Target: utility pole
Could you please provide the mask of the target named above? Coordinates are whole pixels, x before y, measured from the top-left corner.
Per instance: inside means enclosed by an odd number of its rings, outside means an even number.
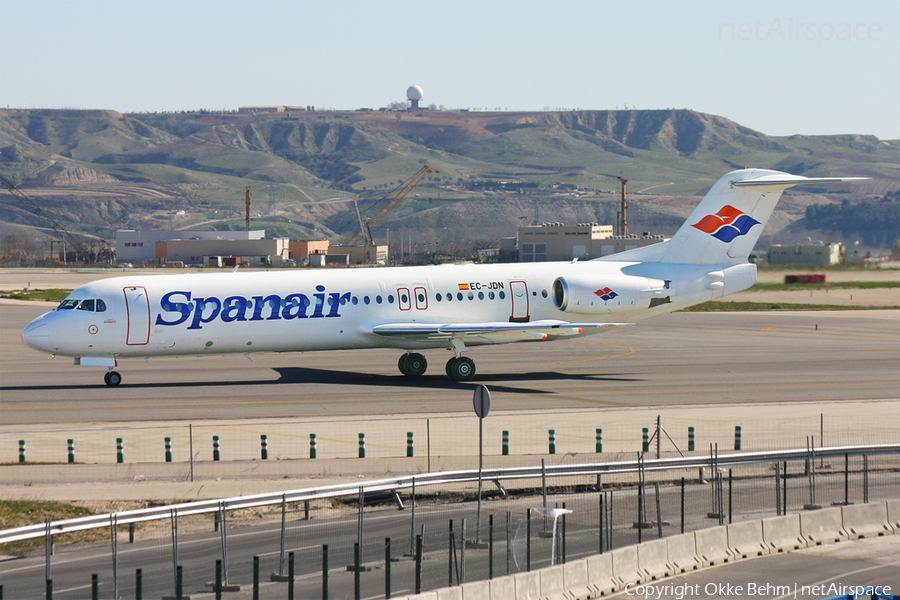
[[[249,184],[246,188],[245,199],[246,211],[246,227],[247,231],[250,231],[250,188]]]
[[[618,176],[618,179],[621,183],[621,221],[620,234],[623,236],[627,235],[627,225],[626,212],[627,208],[626,191],[626,184],[628,180]]]

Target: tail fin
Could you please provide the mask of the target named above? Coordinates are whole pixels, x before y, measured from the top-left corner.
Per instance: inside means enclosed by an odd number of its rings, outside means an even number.
[[[736,264],[746,262],[784,190],[797,184],[825,183],[866,179],[857,177],[841,178],[808,178],[765,169],[745,169],[731,172],[720,178],[712,187],[672,239],[666,242],[607,256],[598,260],[661,262],[683,264]]]

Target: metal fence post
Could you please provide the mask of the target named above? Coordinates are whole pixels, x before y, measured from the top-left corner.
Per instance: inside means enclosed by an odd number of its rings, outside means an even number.
[[[385,598],[388,599],[391,597],[391,538],[385,538]]]
[[[326,544],[322,546],[322,596],[323,600],[328,600],[328,545]]]
[[[143,600],[142,583],[143,577],[142,573],[142,569],[137,568],[135,572],[135,600]]]
[[[253,583],[252,600],[259,600],[259,596],[260,574],[259,556],[255,555],[253,557],[253,571],[252,575],[253,579]]]
[[[415,559],[416,563],[415,570],[415,593],[417,594],[421,593],[421,582],[422,560],[422,535],[416,535],[416,546]]]

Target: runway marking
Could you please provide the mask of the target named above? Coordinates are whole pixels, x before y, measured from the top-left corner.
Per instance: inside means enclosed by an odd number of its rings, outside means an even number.
[[[519,367],[512,367],[512,369],[527,369],[535,367],[542,367],[589,362],[604,360],[622,357],[636,353],[637,349],[626,346],[607,344],[603,344],[616,348],[623,348],[629,351],[614,355],[567,361],[560,361],[549,363],[540,363],[528,365],[523,365]],[[485,372],[495,372],[498,370],[485,369]],[[507,371],[511,369],[505,367],[502,371]]]
[[[815,326],[816,325],[772,325],[759,329],[764,332],[785,333],[791,334],[812,335],[834,337],[849,337],[863,339],[894,339],[893,335],[865,335],[850,333],[835,333],[830,331],[813,329]],[[812,329],[812,331],[797,331],[796,329],[808,329]],[[787,328],[795,329],[794,331],[780,331]]]

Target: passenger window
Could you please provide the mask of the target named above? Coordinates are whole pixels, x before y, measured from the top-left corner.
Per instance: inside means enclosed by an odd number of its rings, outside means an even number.
[[[353,296],[351,300],[351,301],[354,306],[358,304],[359,301],[358,298],[359,297]]]
[[[387,299],[390,304],[393,304],[394,300],[394,299],[393,295],[388,295]]]
[[[406,294],[402,294],[400,297],[401,303],[405,303],[404,304],[408,302],[408,298]]]
[[[369,296],[364,296],[363,301],[366,305],[370,304],[370,300]]]
[[[436,299],[438,302],[442,301],[442,296],[439,292],[437,295],[436,293]]]
[[[457,295],[457,299],[460,301],[464,300],[463,299],[463,294],[460,292],[458,292]]]
[[[471,302],[474,298],[474,294],[470,291],[467,296],[468,296],[468,298]]]
[[[418,299],[419,303],[424,303],[425,299],[425,298],[424,294],[420,294],[422,293],[418,294]]]
[[[376,302],[377,304],[381,304],[382,302],[382,298],[379,294],[377,297],[376,295]]]
[[[479,300],[484,300],[484,294],[483,292],[479,292],[478,295]]]
[[[93,312],[94,310],[94,303],[95,305],[94,299],[87,299],[82,301],[80,305],[78,306],[78,310],[81,310]]]
[[[452,301],[453,296],[452,295],[451,293],[447,293],[446,296],[447,301]]]
[[[490,291],[488,296],[490,300],[492,300],[496,297],[495,296],[494,292]]]
[[[505,299],[505,293],[502,291],[501,290],[498,294],[500,300],[501,298],[501,300]]]

